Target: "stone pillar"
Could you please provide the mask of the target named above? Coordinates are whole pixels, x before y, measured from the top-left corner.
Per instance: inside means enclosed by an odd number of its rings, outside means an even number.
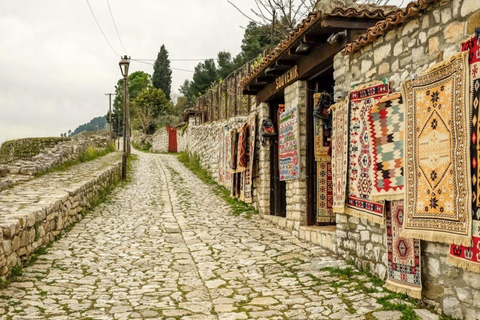
[[[257,108],[258,114],[257,119],[257,151],[258,161],[256,164],[255,176],[253,181],[254,189],[254,200],[257,210],[259,210],[260,214],[266,215],[270,215],[270,144],[267,142],[265,146],[261,146],[261,134],[260,130],[262,122],[269,118],[269,107],[267,103],[261,103]]]
[[[298,236],[298,231],[301,225],[306,225],[307,221],[306,198],[307,200],[306,187],[306,125],[307,83],[304,81],[298,81],[285,88],[285,109],[288,110],[296,105],[299,111],[298,116],[300,136],[299,142],[300,144],[300,157],[299,161],[300,165],[300,175],[299,179],[286,182],[286,189],[287,217],[286,227],[290,230],[294,230],[293,234]]]

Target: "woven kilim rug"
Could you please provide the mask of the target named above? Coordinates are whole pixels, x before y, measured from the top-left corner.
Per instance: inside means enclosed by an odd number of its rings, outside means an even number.
[[[373,188],[373,163],[370,152],[372,146],[368,123],[368,117],[373,106],[384,96],[388,94],[389,88],[388,84],[379,83],[367,85],[350,93],[350,126],[348,183],[348,200],[346,213],[352,215],[367,219],[375,223],[384,224],[384,204],[380,202],[371,201],[371,195]]]
[[[242,127],[238,129],[238,137],[237,158],[237,166],[236,171],[238,172],[242,172],[246,170],[247,168],[247,135],[248,125],[246,122]]]
[[[371,138],[371,146],[370,150],[373,163],[373,181],[372,200],[378,201],[385,200],[398,200],[404,198],[404,169],[403,165],[404,151],[404,108],[400,92],[383,97],[377,104],[372,107],[368,119]]]
[[[317,164],[317,209],[316,222],[320,224],[330,224],[335,222],[335,215],[332,210],[333,200],[332,175],[332,167],[330,161],[318,161]]]
[[[480,185],[479,172],[480,158],[479,147],[480,127],[478,123],[480,119],[480,39],[473,38],[462,44],[462,51],[469,52],[470,75],[471,87],[471,98],[470,102],[472,114],[471,121],[470,149],[471,157],[472,193],[472,243],[471,247],[467,247],[455,245],[451,245],[448,260],[453,265],[465,268],[472,271],[480,272]]]
[[[332,153],[332,171],[333,193],[333,200],[332,211],[338,213],[345,213],[346,188],[347,182],[348,158],[348,101],[345,100],[332,106],[330,110],[333,114]]]
[[[422,286],[421,281],[421,258],[420,240],[404,238],[400,236],[405,215],[404,210],[404,205],[403,200],[396,200],[387,205],[386,216],[386,235],[388,255],[388,277],[385,286],[388,289],[397,292],[406,294],[417,299],[421,299]]]
[[[469,147],[470,131],[470,114],[468,52],[461,52],[432,68],[422,75],[403,84],[404,100],[406,113],[405,164],[406,189],[405,208],[406,215],[402,237],[468,246],[471,244],[472,219],[471,215],[470,155]]]
[[[331,125],[328,119],[325,120],[321,118],[314,118],[314,133],[315,155],[315,161],[331,161],[331,156],[330,158],[329,152],[331,141]],[[314,107],[320,102],[317,101],[321,98],[324,93],[314,93]],[[321,114],[325,113],[328,117],[328,108],[324,108],[324,110],[321,110]]]
[[[223,159],[224,172],[223,185],[230,190],[232,186],[232,174],[231,169],[229,164],[231,164],[231,146],[230,148],[231,138],[229,133],[229,129],[226,125],[223,129],[223,149],[224,161]]]
[[[250,203],[252,202],[253,194],[253,177],[252,175],[254,166],[255,154],[256,132],[256,113],[254,113],[249,117],[248,124],[248,128],[249,132],[247,144],[248,143],[247,153],[248,151],[247,164],[247,169],[245,172],[245,202]]]

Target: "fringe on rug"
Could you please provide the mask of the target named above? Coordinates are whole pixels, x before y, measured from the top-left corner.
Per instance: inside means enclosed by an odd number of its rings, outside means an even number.
[[[469,271],[477,273],[480,273],[480,263],[477,263],[473,262],[453,256],[450,254],[448,254],[447,261],[450,264],[457,267],[468,270]]]
[[[457,53],[452,56],[448,59],[440,62],[434,65],[421,74],[421,75],[425,75],[435,71],[443,67],[452,63],[452,61],[453,61],[460,58],[467,59],[468,55],[469,55],[469,51],[463,51],[458,53]]]
[[[404,228],[402,231],[400,236],[404,238],[424,240],[427,241],[443,243],[449,245],[453,244],[465,246],[467,247],[471,245],[471,235],[465,236],[446,234],[440,231],[420,230],[411,230],[405,229],[405,220],[404,223]]]
[[[403,193],[395,194],[372,194],[371,196],[371,200],[374,201],[380,201],[384,200],[389,201],[402,200],[405,198],[405,194],[402,192]]]
[[[356,217],[365,219],[371,222],[376,223],[381,225],[385,225],[385,217],[380,217],[358,210],[348,207],[345,208],[345,213],[348,215],[354,216]]]
[[[347,97],[342,99],[342,100],[330,106],[328,110],[329,113],[333,112],[336,108],[336,107],[340,105],[347,104],[349,103],[349,95],[347,95]]]
[[[332,211],[335,213],[341,213],[341,214],[345,213],[345,208],[346,210],[345,206],[341,206],[343,207],[332,207]]]
[[[392,281],[388,279],[387,280],[384,286],[385,289],[398,293],[405,294],[415,299],[421,300],[422,298],[422,288],[414,288],[410,286],[400,284]]]

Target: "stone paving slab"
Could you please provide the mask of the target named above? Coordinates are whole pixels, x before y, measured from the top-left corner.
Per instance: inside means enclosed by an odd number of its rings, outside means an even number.
[[[344,277],[332,275],[321,268],[329,266],[341,267],[346,265],[322,248],[304,243],[289,233],[272,227],[268,222],[257,218],[249,220],[231,215],[230,207],[172,156],[141,153],[135,165],[135,174],[132,182],[126,186],[115,190],[109,200],[99,206],[82,220],[63,238],[58,241],[32,266],[25,269],[23,275],[6,289],[0,291],[0,319],[18,320],[29,319],[186,319],[376,319],[398,318],[398,312],[384,311],[376,299],[385,295],[382,288],[366,293],[348,282]]]

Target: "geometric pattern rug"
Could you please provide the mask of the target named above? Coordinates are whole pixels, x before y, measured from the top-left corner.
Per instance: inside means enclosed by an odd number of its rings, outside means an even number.
[[[256,111],[249,117],[248,122],[247,157],[247,169],[245,172],[245,202],[251,203],[253,199],[253,177],[252,175],[254,171],[253,169],[254,167],[256,132]]]
[[[456,245],[451,245],[448,261],[453,265],[477,272],[480,272],[480,189],[479,169],[480,165],[479,150],[480,127],[478,122],[480,119],[480,40],[475,37],[467,41],[462,46],[462,51],[468,51],[469,53],[471,99],[470,103],[472,114],[470,119],[471,123],[470,142],[471,165],[472,187],[472,245],[468,247]]]
[[[336,223],[335,215],[332,210],[333,201],[332,174],[332,166],[330,161],[317,161],[317,202],[316,223],[322,225]]]
[[[472,218],[471,213],[470,155],[469,147],[470,133],[470,109],[468,52],[462,52],[434,66],[424,74],[408,81],[403,84],[406,123],[405,132],[405,175],[406,179],[405,210],[403,237],[467,246],[471,245]]]
[[[404,150],[404,108],[400,92],[383,97],[376,105],[371,108],[369,119],[369,126],[372,145],[370,150],[373,163],[373,171],[374,187],[372,193],[372,200],[398,200],[404,198],[403,154]]]
[[[385,286],[388,289],[397,292],[406,294],[417,299],[421,299],[422,286],[421,279],[421,257],[420,240],[416,239],[409,239],[401,237],[402,228],[404,217],[404,205],[403,200],[396,200],[387,205],[386,216],[386,234],[388,257],[388,277]]]
[[[237,159],[237,165],[236,172],[242,172],[246,170],[247,168],[247,137],[248,123],[245,123],[243,126],[238,129],[238,138]]]
[[[388,94],[389,90],[388,84],[384,84],[380,82],[375,84],[369,84],[350,93],[350,122],[349,126],[350,130],[349,141],[348,192],[348,200],[346,213],[352,215],[367,219],[375,223],[384,224],[384,204],[381,202],[372,201],[371,196],[373,188],[373,163],[370,151],[372,147],[372,142],[369,130],[368,120],[372,107],[384,96]]]
[[[349,105],[347,99],[332,106],[331,111],[333,115],[332,153],[332,167],[333,201],[333,212],[338,213],[345,213],[346,190],[348,163],[348,123]]]

